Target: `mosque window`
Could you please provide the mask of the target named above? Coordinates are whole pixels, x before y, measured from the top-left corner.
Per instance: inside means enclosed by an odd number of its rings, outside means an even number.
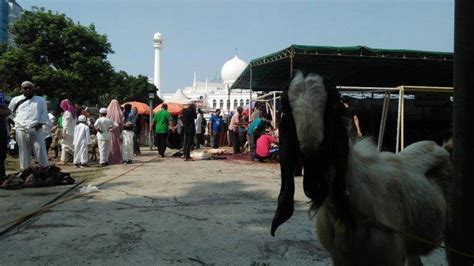
[[[233,106],[235,110],[236,109],[238,105],[238,101],[239,100],[235,99],[234,100]]]
[[[240,101],[240,106],[243,106],[244,104],[244,100],[242,98]]]
[[[217,102],[214,98],[213,103],[213,109],[216,109],[217,106]]]
[[[223,99],[220,99],[219,104],[220,107],[218,108],[223,109],[224,105],[224,103]]]
[[[246,105],[249,105],[249,99],[246,99]]]
[[[227,110],[230,110],[230,106],[231,106],[230,100],[227,100]]]

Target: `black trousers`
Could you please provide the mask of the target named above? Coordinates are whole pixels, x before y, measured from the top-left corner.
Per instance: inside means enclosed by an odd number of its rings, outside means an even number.
[[[203,141],[204,134],[201,133],[197,134],[196,132],[195,137],[195,145],[196,149],[199,149],[201,144],[202,145],[204,144]]]
[[[134,135],[134,142],[133,144],[134,154],[140,154],[140,147],[139,142],[140,136],[140,132],[135,132]]]
[[[194,132],[186,133],[185,131],[184,136],[184,142],[183,153],[185,158],[191,158],[190,155],[191,148],[193,144],[194,140],[195,133]]]
[[[46,138],[45,139],[46,152],[48,153],[52,143],[52,137],[50,136]]]
[[[240,154],[240,147],[239,132],[236,132],[232,130],[228,132],[230,133],[230,139],[232,143],[233,149],[233,153],[236,154]]]
[[[155,136],[155,145],[158,149],[158,153],[162,156],[164,156],[166,149],[166,143],[168,135],[168,133],[156,133]]]

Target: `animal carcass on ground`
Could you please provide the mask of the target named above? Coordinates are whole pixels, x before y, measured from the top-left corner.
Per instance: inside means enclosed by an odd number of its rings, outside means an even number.
[[[340,103],[339,94],[335,87],[317,75],[310,74],[306,78],[298,72],[290,85],[289,91],[282,96],[282,115],[280,125],[280,159],[282,183],[271,231],[273,236],[278,227],[290,218],[294,209],[294,172],[298,161],[302,160],[304,167],[303,187],[305,193],[312,201],[311,212],[316,215],[316,231],[321,243],[330,253],[335,265],[404,265],[405,262],[418,263],[420,255],[425,255],[435,247],[409,237],[406,233],[418,236],[435,244],[441,243],[449,215],[448,214],[451,168],[449,153],[445,149],[430,141],[422,141],[409,146],[399,153],[378,152],[370,139],[364,139],[354,144],[349,140],[347,128],[351,121],[342,115],[344,106]],[[398,229],[402,234],[394,232]]]

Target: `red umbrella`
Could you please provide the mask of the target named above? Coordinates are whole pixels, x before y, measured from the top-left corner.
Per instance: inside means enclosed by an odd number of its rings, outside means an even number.
[[[149,109],[150,109],[149,105],[148,105],[144,103],[135,101],[130,101],[132,102],[127,102],[121,105],[123,108],[125,104],[131,104],[133,109],[133,107],[136,107],[138,111],[138,114],[149,114]]]
[[[166,103],[168,106],[168,112],[172,115],[180,115],[182,112],[184,108],[185,107],[181,104],[169,102],[170,103]],[[153,111],[154,113],[159,112],[157,111],[161,110],[162,104],[159,104]]]

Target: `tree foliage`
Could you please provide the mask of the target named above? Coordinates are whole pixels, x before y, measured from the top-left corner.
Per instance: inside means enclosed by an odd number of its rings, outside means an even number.
[[[109,92],[105,94],[101,97],[100,102],[105,103],[109,102],[112,99],[117,99],[122,102],[131,101],[138,101],[146,103],[148,102],[148,95],[149,91],[157,91],[156,86],[148,82],[148,77],[141,75],[136,76],[130,75],[123,71],[119,71],[114,73],[110,84],[110,88]],[[161,100],[155,98],[155,103]]]
[[[41,8],[33,8],[31,12],[26,10],[10,29],[14,37],[15,46],[0,50],[0,73],[2,85],[6,91],[12,93],[25,80],[30,80],[38,86],[41,93],[53,98],[68,98],[76,102],[96,103],[99,96],[107,92],[114,72],[112,67],[107,59],[107,55],[113,52],[106,36],[96,32],[94,25],[84,26],[75,23],[63,14],[54,13]]]

